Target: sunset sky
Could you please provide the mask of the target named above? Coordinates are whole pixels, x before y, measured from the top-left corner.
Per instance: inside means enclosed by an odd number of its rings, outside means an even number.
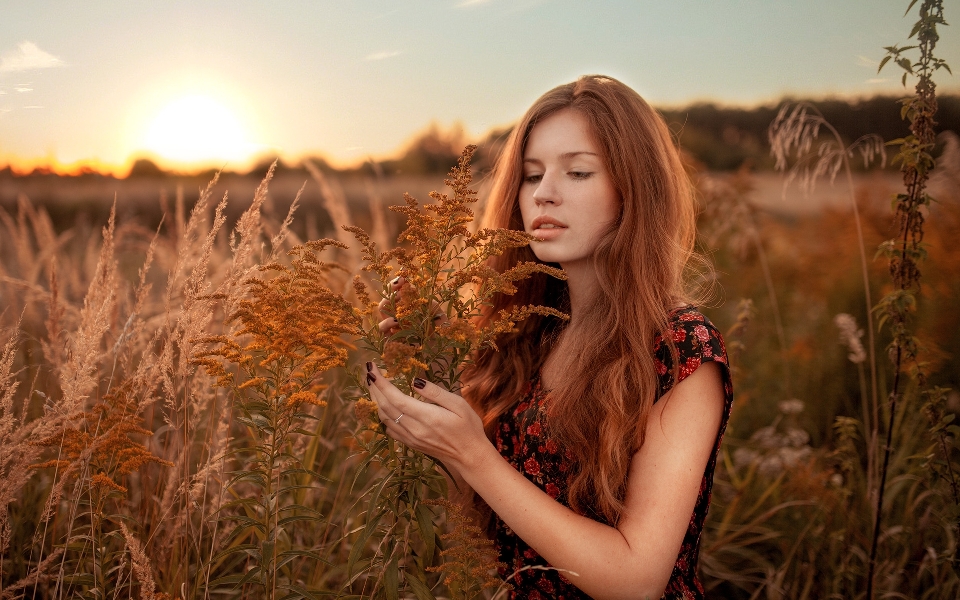
[[[472,136],[513,122],[538,95],[583,73],[602,73],[620,78],[657,106],[676,106],[699,100],[745,105],[772,101],[785,94],[812,96],[900,93],[899,73],[889,68],[876,75],[883,46],[904,42],[917,13],[902,17],[907,0],[644,0],[628,1],[524,0],[240,1],[98,1],[88,2],[0,0],[0,165],[72,165],[78,161],[120,168],[134,155],[150,153],[166,165],[193,166],[203,164],[242,169],[256,156],[320,154],[340,164],[391,154],[433,120],[446,128],[459,120]],[[960,63],[960,29],[945,27],[938,54]],[[956,92],[959,83],[944,72],[940,88]]]

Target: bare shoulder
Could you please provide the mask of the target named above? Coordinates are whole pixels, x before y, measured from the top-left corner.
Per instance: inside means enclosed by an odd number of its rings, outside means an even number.
[[[646,430],[645,445],[662,436],[673,443],[682,441],[706,444],[708,452],[712,450],[722,422],[726,403],[722,365],[716,361],[704,362],[672,388],[652,408]]]

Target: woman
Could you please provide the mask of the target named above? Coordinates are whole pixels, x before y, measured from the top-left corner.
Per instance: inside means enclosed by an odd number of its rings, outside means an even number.
[[[555,306],[571,315],[567,324],[548,317],[533,317],[498,342],[499,351],[480,352],[466,380],[465,399],[420,378],[414,383],[426,403],[402,394],[369,362],[367,381],[389,435],[441,461],[492,510],[496,545],[517,598],[699,598],[704,593],[696,575],[700,536],[706,514],[719,443],[730,412],[732,392],[723,343],[717,330],[692,306],[683,279],[694,256],[695,212],[692,190],[665,123],[634,90],[609,77],[587,76],[548,92],[531,107],[512,134],[498,162],[485,225],[526,230],[539,240],[500,258],[494,266],[501,270],[523,259],[561,265],[569,279],[531,278],[515,295],[498,298],[488,315],[517,303]]]

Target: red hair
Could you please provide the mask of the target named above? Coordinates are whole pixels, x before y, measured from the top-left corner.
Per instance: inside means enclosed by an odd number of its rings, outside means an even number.
[[[616,525],[621,515],[631,457],[641,447],[648,416],[658,393],[658,377],[652,352],[655,335],[667,333],[670,310],[690,300],[684,284],[685,272],[695,255],[695,195],[665,121],[635,91],[617,80],[601,76],[585,76],[572,83],[552,89],[537,100],[514,129],[497,161],[484,226],[523,230],[518,198],[523,174],[523,157],[528,136],[539,121],[562,109],[574,109],[587,118],[621,202],[619,219],[596,247],[594,259],[600,289],[592,305],[583,308],[581,335],[565,342],[578,349],[551,389],[547,421],[550,435],[572,453],[576,466],[568,481],[567,495],[572,509]],[[466,376],[465,396],[482,416],[489,436],[497,419],[517,401],[530,379],[538,372],[564,324],[551,317],[532,316],[518,326],[518,330],[496,340],[500,351],[481,350]],[[569,311],[565,282],[539,274],[519,284],[515,296],[499,295],[481,320],[490,320],[502,309],[528,304],[543,305]],[[537,261],[529,246],[496,257],[491,265],[500,272],[522,261]],[[663,335],[675,356],[671,335]]]

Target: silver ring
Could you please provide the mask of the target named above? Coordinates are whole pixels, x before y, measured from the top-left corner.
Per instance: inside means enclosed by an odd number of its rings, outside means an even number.
[[[400,419],[405,415],[402,413],[394,420],[395,424],[399,424]]]

